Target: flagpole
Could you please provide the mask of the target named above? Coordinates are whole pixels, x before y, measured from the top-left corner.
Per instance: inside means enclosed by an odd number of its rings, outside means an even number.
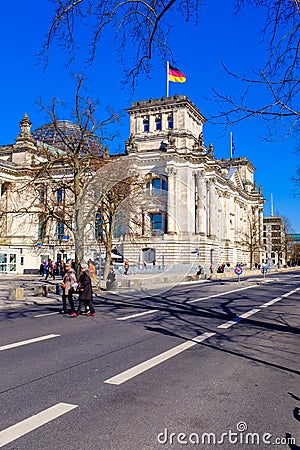
[[[230,158],[234,157],[233,156],[232,141],[232,132],[230,132]]]
[[[167,80],[166,91],[166,97],[169,97],[169,61],[167,61],[167,78],[166,82]]]

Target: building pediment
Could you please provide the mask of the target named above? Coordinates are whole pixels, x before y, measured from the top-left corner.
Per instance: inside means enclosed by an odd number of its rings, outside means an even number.
[[[239,188],[243,188],[243,183],[237,168],[233,167],[229,168],[227,175],[224,177],[228,180],[232,182],[235,186]]]

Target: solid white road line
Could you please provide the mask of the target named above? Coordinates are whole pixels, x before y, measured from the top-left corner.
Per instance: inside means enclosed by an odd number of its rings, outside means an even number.
[[[209,338],[215,335],[217,333],[209,333],[207,332],[177,346],[144,362],[117,375],[103,382],[115,385],[119,385],[140,374],[165,361],[200,343]]]
[[[14,343],[6,345],[0,347],[0,351],[9,349],[37,342],[53,338],[61,336],[58,334],[50,334],[48,335],[47,335],[31,339]]]
[[[143,313],[138,313],[123,317],[119,318],[117,318],[117,320],[122,321],[123,321],[137,317],[142,316],[149,314],[151,314],[159,311],[157,310],[148,310],[150,311],[141,312]]]
[[[72,410],[73,409],[79,406],[65,403],[59,403],[51,407],[10,427],[0,432],[0,447],[1,447],[11,442],[41,426]]]

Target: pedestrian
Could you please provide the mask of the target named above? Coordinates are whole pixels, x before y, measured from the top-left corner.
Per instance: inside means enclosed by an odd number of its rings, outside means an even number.
[[[40,276],[43,276],[44,274],[44,266],[43,262],[41,262],[39,272]]]
[[[214,267],[212,263],[210,266],[210,273],[212,274],[214,270]]]
[[[48,262],[47,267],[46,279],[45,277],[46,281],[50,275],[54,281],[55,279],[54,268],[52,260],[50,259]]]
[[[58,261],[56,261],[53,266],[53,272],[55,276],[58,276],[59,274],[59,265]]]
[[[106,289],[109,290],[114,287],[115,282],[116,278],[116,276],[115,272],[113,268],[110,268],[107,278],[106,283]]]
[[[124,265],[124,275],[128,275],[129,266],[129,262],[126,258]]]
[[[65,273],[65,265],[63,261],[60,261],[59,266],[59,274],[63,280],[63,278]]]
[[[90,260],[88,262],[88,268],[91,280],[94,281],[95,284],[98,285],[98,280],[96,274],[96,268],[94,263]]]
[[[95,310],[93,304],[93,299],[92,282],[89,273],[88,268],[88,264],[84,263],[81,266],[81,273],[79,277],[77,289],[79,293],[79,303],[76,315],[78,316],[80,313],[82,308],[85,307],[86,312],[89,307],[89,312],[85,315],[90,316],[95,316]]]
[[[63,291],[62,299],[63,303],[63,308],[61,312],[64,314],[68,313],[67,312],[67,298],[70,305],[70,315],[74,317],[76,314],[74,304],[73,294],[74,292],[74,286],[76,283],[76,275],[74,269],[72,269],[70,262],[67,262],[65,266],[65,274],[63,278],[63,282],[61,284]]]
[[[196,274],[197,275],[201,275],[202,274],[202,270],[203,270],[201,265],[198,266],[198,270]]]
[[[47,263],[45,259],[43,262],[43,276],[47,276]]]

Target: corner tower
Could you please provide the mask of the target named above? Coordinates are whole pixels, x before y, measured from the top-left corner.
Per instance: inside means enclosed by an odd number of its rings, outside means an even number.
[[[185,95],[175,95],[172,97],[164,97],[155,100],[151,99],[144,101],[138,101],[132,104],[127,110],[130,116],[130,136],[126,143],[126,149],[127,153],[136,153],[156,151],[171,152],[182,154],[198,153],[202,154],[206,153],[203,137],[203,124],[207,121],[197,108]]]

